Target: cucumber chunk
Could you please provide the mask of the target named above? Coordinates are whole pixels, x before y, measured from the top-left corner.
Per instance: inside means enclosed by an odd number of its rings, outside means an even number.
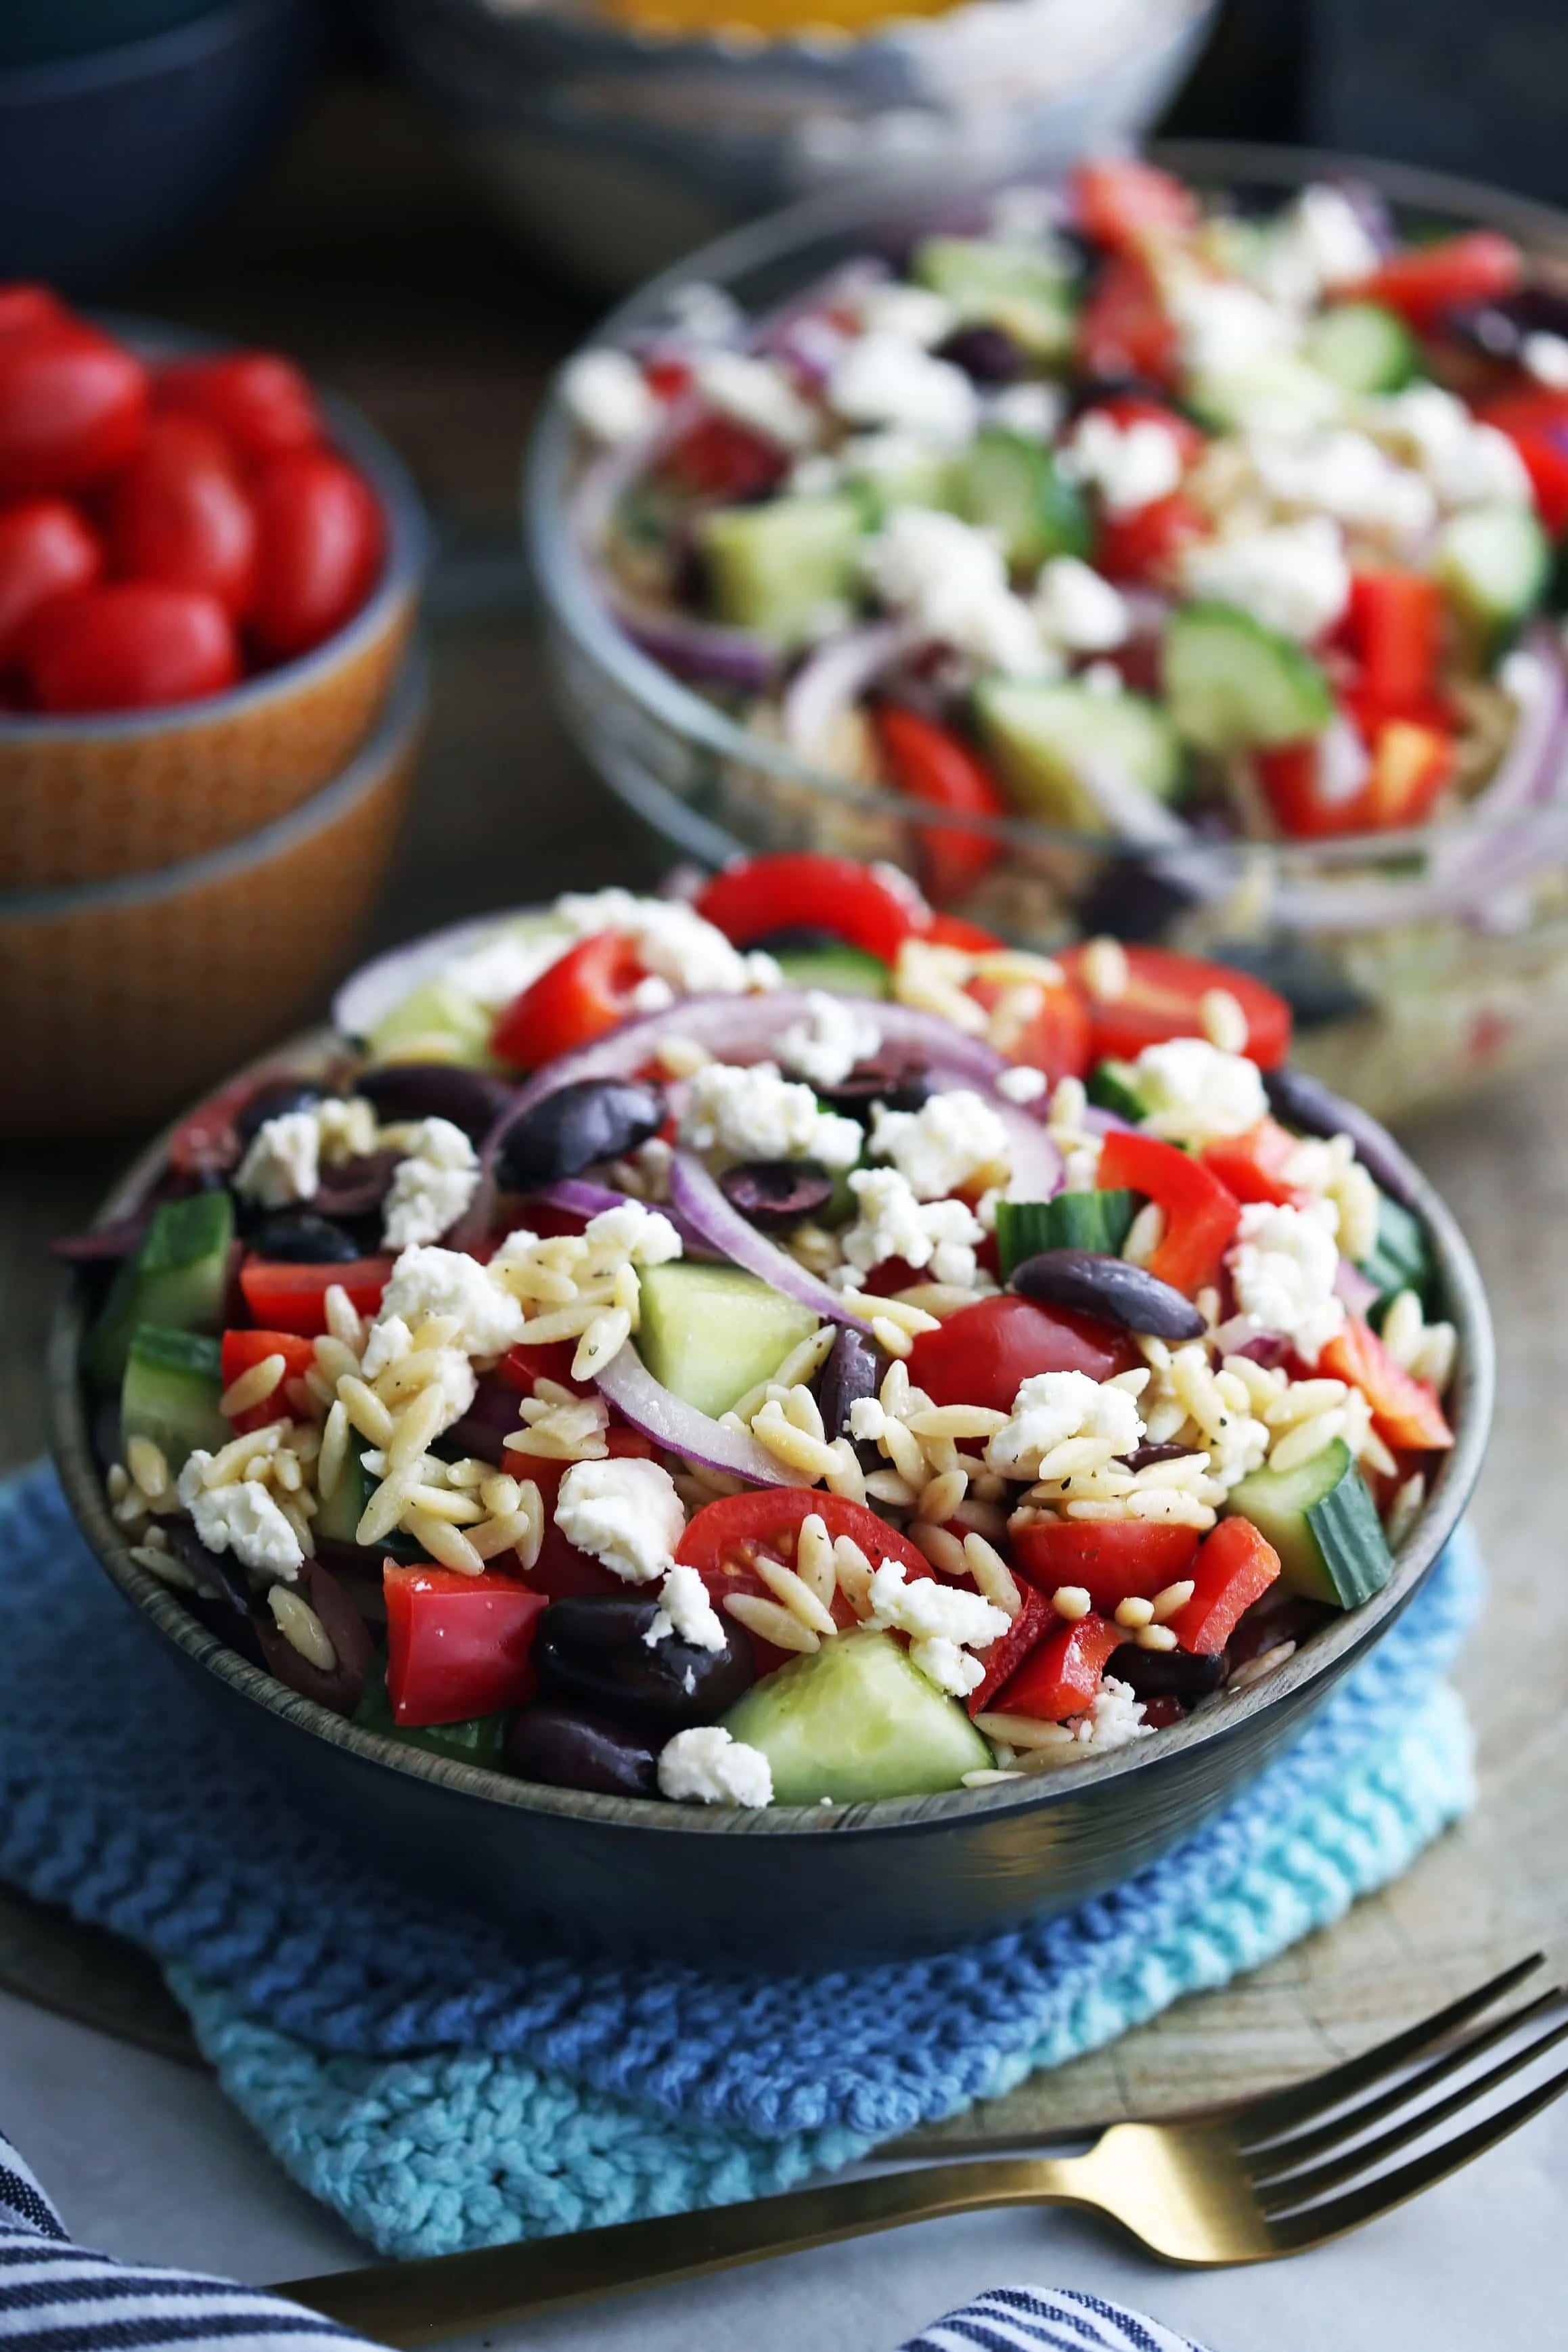
[[[996,1233],[1004,1280],[1009,1280],[1015,1267],[1031,1256],[1051,1250],[1071,1249],[1119,1257],[1140,1198],[1127,1190],[1061,1192],[1048,1202],[998,1202]]]
[[[1540,604],[1549,585],[1552,550],[1534,511],[1520,504],[1469,508],[1447,520],[1438,535],[1432,567],[1462,619],[1488,655],[1499,650]]]
[[[1081,490],[1061,475],[1051,450],[1009,430],[983,429],[967,453],[956,484],[956,503],[964,519],[994,533],[1011,569],[1033,573],[1048,560],[1061,555],[1087,556],[1092,535],[1088,509]]]
[[[827,1798],[841,1804],[958,1788],[966,1773],[990,1765],[990,1750],[958,1703],[940,1691],[911,1664],[906,1650],[884,1631],[864,1629],[840,1634],[809,1657],[797,1659],[753,1686],[723,1720],[735,1738],[761,1750],[770,1761],[776,1802],[808,1805]]]
[[[1424,1228],[1413,1212],[1385,1194],[1379,1194],[1377,1240],[1372,1254],[1361,1263],[1359,1270],[1377,1285],[1380,1294],[1374,1318],[1381,1320],[1381,1312],[1394,1295],[1406,1288],[1416,1292],[1425,1308],[1430,1306],[1436,1277]]]
[[[1203,602],[1177,611],[1167,628],[1163,655],[1163,686],[1171,718],[1180,736],[1202,751],[1221,754],[1299,741],[1322,732],[1333,716],[1333,701],[1328,679],[1320,664],[1297,643],[1263,626],[1239,607]]]
[[[1416,373],[1419,363],[1419,349],[1406,325],[1396,313],[1376,303],[1347,303],[1322,313],[1309,328],[1302,344],[1303,358],[1346,393],[1355,395],[1375,395],[1398,391]]]
[[[820,989],[832,993],[885,1000],[891,992],[891,971],[881,959],[847,944],[779,951],[775,956],[788,986],[799,989]]]
[[[437,977],[418,985],[372,1027],[366,1041],[372,1063],[402,1059],[439,1060],[486,1070],[499,1067],[488,1049],[495,1016],[458,988]]]
[[[1079,686],[996,677],[981,681],[975,693],[975,716],[984,747],[1024,811],[1049,823],[1102,834],[1115,829],[1086,779],[1100,767],[1166,803],[1177,798],[1186,782],[1182,750],[1166,715],[1152,702],[1132,692],[1103,696]]]
[[[177,1476],[193,1450],[218,1451],[234,1433],[218,1408],[223,1387],[218,1339],[183,1330],[141,1325],[131,1339],[121,1393],[121,1444],[126,1446],[136,1435],[148,1439],[162,1451],[172,1475]]]
[[[1249,1518],[1279,1554],[1286,1590],[1345,1610],[1358,1606],[1383,1588],[1392,1571],[1393,1560],[1373,1499],[1347,1444],[1339,1439],[1298,1469],[1281,1473],[1264,1467],[1232,1487],[1226,1507],[1230,1513]]]
[[[848,495],[783,497],[764,505],[717,510],[705,515],[698,527],[699,542],[718,617],[788,646],[808,639],[827,610],[840,608],[853,598],[857,583],[859,552],[868,520],[863,502]]]
[[[965,321],[992,324],[1005,331],[1030,356],[1051,362],[1067,358],[1072,342],[1075,307],[1071,289],[1061,263],[1048,252],[983,239],[935,235],[921,241],[913,257],[910,271],[915,281],[946,297]]]
[[[1187,403],[1204,423],[1218,433],[1248,427],[1284,431],[1302,430],[1337,421],[1345,408],[1345,392],[1328,374],[1291,352],[1263,352],[1238,366],[1195,375],[1187,388]]]
[[[915,507],[956,513],[962,461],[947,452],[906,448],[899,442],[893,451],[873,434],[859,446],[852,439],[838,452],[844,474],[866,509],[868,528],[880,528],[886,516],[896,509]]]
[[[214,1191],[163,1203],[156,1210],[135,1258],[121,1264],[88,1349],[88,1370],[96,1384],[110,1388],[123,1377],[133,1333],[145,1323],[169,1330],[215,1332],[223,1328],[234,1227],[233,1200],[226,1192]]]
[[[1150,1108],[1139,1084],[1139,1073],[1134,1064],[1110,1057],[1098,1063],[1091,1072],[1086,1089],[1090,1102],[1135,1124],[1141,1123]]]
[[[313,1527],[317,1537],[350,1545],[355,1543],[358,1525],[371,1496],[373,1483],[361,1464],[360,1444],[350,1438],[331,1496],[322,1498]]]
[[[644,1270],[640,1277],[641,1308],[639,1351],[653,1378],[700,1411],[716,1419],[777,1370],[788,1353],[816,1330],[819,1318],[811,1308],[800,1305],[756,1276],[731,1266],[675,1261]]]

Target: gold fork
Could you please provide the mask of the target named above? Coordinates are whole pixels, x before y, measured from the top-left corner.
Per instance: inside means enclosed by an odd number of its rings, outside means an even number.
[[[986,2156],[905,2168],[724,2207],[630,2222],[528,2243],[329,2274],[284,2284],[276,2291],[389,2346],[408,2346],[531,2317],[559,2308],[943,2216],[1011,2206],[1065,2205],[1113,2216],[1157,2255],[1180,2265],[1226,2265],[1272,2259],[1313,2247],[1376,2218],[1448,2176],[1518,2127],[1568,2087],[1568,2065],[1505,2107],[1357,2188],[1347,2185],[1484,2100],[1502,2083],[1568,2037],[1568,2019],[1543,2029],[1482,2074],[1427,2105],[1428,2094],[1564,1999],[1558,1988],[1466,2034],[1462,2030],[1542,1964],[1538,1953],[1412,2028],[1329,2073],[1192,2123],[1116,2124],[1082,2157]]]

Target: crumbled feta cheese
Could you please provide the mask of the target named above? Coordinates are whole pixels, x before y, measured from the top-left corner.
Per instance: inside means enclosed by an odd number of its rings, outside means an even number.
[[[880,1025],[869,1008],[818,990],[808,991],[806,1018],[789,1026],[779,1042],[779,1057],[784,1066],[821,1090],[839,1087],[857,1065],[879,1052],[883,1036]]]
[[[1031,1479],[1038,1475],[1041,1458],[1070,1439],[1087,1436],[1109,1442],[1117,1455],[1134,1451],[1143,1437],[1143,1423],[1135,1398],[1125,1389],[1098,1382],[1079,1370],[1039,1373],[1022,1382],[1017,1392],[1007,1424],[988,1441],[986,1457],[988,1467],[1005,1476]]]
[[[648,972],[666,981],[680,995],[736,994],[779,986],[779,968],[770,957],[741,953],[719,931],[684,902],[641,897],[616,887],[592,894],[564,894],[553,910],[572,935],[555,950],[558,955],[575,940],[612,929],[629,940]]]
[[[771,360],[726,349],[715,349],[699,353],[692,371],[695,388],[710,406],[742,427],[787,450],[805,450],[818,439],[819,421],[814,409],[796,390],[782,366]]]
[[[500,1012],[528,987],[573,944],[573,933],[564,928],[528,932],[516,930],[498,932],[442,968],[442,982],[489,1013]]]
[[[554,1522],[566,1539],[632,1584],[651,1582],[668,1576],[685,1526],[685,1509],[669,1472],[652,1460],[629,1455],[572,1463],[559,1483]]]
[[[1074,1726],[1076,1741],[1099,1752],[1118,1748],[1151,1735],[1153,1727],[1144,1720],[1145,1707],[1129,1685],[1109,1675],[1103,1681],[1088,1714]]]
[[[1425,476],[1443,508],[1453,509],[1495,502],[1528,504],[1533,497],[1529,476],[1512,443],[1496,427],[1479,422],[1460,398],[1435,383],[1422,383],[1368,404],[1364,415],[1368,429],[1399,447]]]
[[[1113,698],[1126,692],[1126,680],[1114,663],[1107,659],[1102,659],[1090,663],[1079,675],[1077,683],[1089,693],[1103,699]]]
[[[1102,412],[1091,411],[1083,415],[1060,454],[1062,469],[1070,478],[1097,491],[1109,512],[1129,513],[1172,493],[1181,481],[1183,467],[1180,446],[1175,436],[1157,420],[1144,418],[1124,425]]]
[[[580,352],[563,369],[560,383],[561,396],[571,419],[586,435],[610,446],[628,444],[650,431],[661,413],[661,404],[636,362],[626,352],[608,347]]]
[[[1552,332],[1537,331],[1525,335],[1521,347],[1521,359],[1525,371],[1537,381],[1550,389],[1559,391],[1568,390],[1568,338]]]
[[[1038,248],[1044,254],[1061,250],[1055,231],[1064,216],[1061,193],[1055,187],[1022,183],[1000,190],[990,202],[988,218],[990,234],[997,242]]]
[[[1261,358],[1291,350],[1299,340],[1300,328],[1292,313],[1255,289],[1236,281],[1192,278],[1171,289],[1168,304],[1180,337],[1184,362],[1192,373],[1221,375],[1244,370]]]
[[[938,1201],[960,1190],[982,1171],[1008,1163],[1009,1155],[1007,1128],[996,1110],[973,1090],[959,1088],[931,1097],[916,1112],[892,1111],[880,1102],[873,1105],[870,1151],[873,1157],[891,1160],[920,1201]]]
[[[852,1401],[850,1410],[850,1434],[856,1443],[878,1443],[884,1433],[886,1423],[886,1411],[877,1397],[864,1397]]]
[[[1078,558],[1064,555],[1046,563],[1040,575],[1033,596],[1033,611],[1045,635],[1069,654],[1107,652],[1125,643],[1132,625],[1125,602],[1115,586]]]
[[[976,1247],[984,1238],[984,1230],[961,1200],[940,1199],[923,1204],[895,1168],[854,1171],[847,1180],[859,1202],[857,1219],[840,1235],[849,1281],[889,1259],[899,1258],[918,1270],[930,1266],[935,1280],[960,1287],[971,1286],[977,1270]]]
[[[249,1570],[289,1582],[296,1579],[304,1551],[294,1528],[265,1485],[254,1479],[207,1488],[202,1477],[214,1456],[199,1447],[189,1455],[177,1482],[179,1498],[190,1514],[200,1541],[214,1553],[231,1552]]]
[[[905,336],[873,331],[849,344],[831,373],[826,397],[837,415],[851,425],[895,427],[918,435],[926,444],[960,448],[972,438],[978,418],[978,400],[971,379],[955,364],[936,358]]]
[[[1006,1099],[1018,1106],[1026,1106],[1039,1100],[1047,1091],[1049,1081],[1041,1070],[1032,1066],[1020,1064],[1006,1069],[996,1080],[996,1090]]]
[[[903,1562],[886,1559],[874,1570],[870,1588],[873,1625],[905,1633],[911,1639],[910,1661],[940,1688],[964,1697],[984,1679],[984,1665],[968,1652],[988,1647],[1008,1630],[1009,1622],[1005,1613],[977,1592],[930,1578],[909,1580]]]
[[[648,1016],[668,1010],[676,1001],[675,992],[670,982],[660,975],[650,973],[637,982],[632,992],[632,1007],[639,1015]]]
[[[856,1121],[822,1112],[810,1086],[785,1080],[775,1064],[765,1063],[746,1066],[710,1063],[695,1073],[682,1122],[682,1139],[700,1151],[722,1150],[738,1160],[813,1158],[831,1171],[852,1166],[861,1156],[862,1132]]]
[[[1227,1255],[1239,1308],[1260,1329],[1289,1339],[1304,1362],[1312,1363],[1345,1322],[1345,1307],[1333,1290],[1338,1270],[1338,1212],[1333,1201],[1320,1200],[1306,1207],[1257,1203],[1243,1206],[1237,1242]]]
[[[674,1801],[764,1808],[774,1801],[770,1763],[762,1751],[737,1741],[720,1725],[693,1727],[675,1734],[664,1747],[657,1764],[661,1794]]]
[[[522,1306],[493,1277],[491,1269],[464,1253],[411,1244],[397,1257],[376,1318],[378,1325],[398,1317],[411,1326],[424,1317],[456,1317],[459,1326],[453,1345],[466,1356],[483,1359],[499,1356],[516,1341],[525,1318]],[[513,1234],[502,1249],[534,1237]]]
[[[410,1150],[395,1169],[383,1206],[383,1244],[397,1251],[412,1244],[433,1243],[452,1227],[471,1203],[479,1184],[479,1159],[467,1135],[450,1121],[432,1117],[417,1123],[409,1139]]]
[[[412,1349],[412,1333],[406,1320],[395,1314],[378,1320],[371,1328],[361,1366],[361,1376],[371,1383]]]
[[[672,1636],[715,1654],[726,1648],[726,1630],[696,1568],[674,1561],[665,1572],[659,1596],[659,1607],[643,1639],[652,1648]]]
[[[1247,437],[1250,460],[1260,483],[1275,505],[1310,514],[1325,514],[1346,526],[1389,538],[1402,547],[1412,547],[1431,528],[1438,514],[1435,491],[1422,475],[1396,462],[1368,435],[1346,428],[1292,434],[1255,433]]]
[[[1044,442],[1053,440],[1066,410],[1064,394],[1058,385],[1039,382],[1029,382],[1005,386],[991,395],[985,407],[985,424],[1029,439]]]
[[[242,1197],[263,1208],[278,1208],[313,1197],[318,1190],[319,1132],[313,1108],[303,1108],[266,1120],[252,1139],[235,1178],[235,1188]]]
[[[1202,1038],[1187,1037],[1166,1040],[1144,1048],[1136,1061],[1139,1097],[1145,1106],[1145,1128],[1166,1140],[1200,1146],[1216,1139],[1245,1133],[1268,1114],[1267,1096],[1257,1066],[1243,1055],[1222,1051]]]
[[[1234,604],[1268,628],[1301,641],[1315,638],[1339,620],[1349,600],[1351,574],[1339,527],[1327,516],[1318,515],[1228,539],[1191,541],[1181,552],[1182,582],[1189,596]]]
[[[985,1680],[986,1669],[983,1661],[946,1636],[937,1635],[911,1641],[908,1653],[911,1664],[939,1689],[956,1697],[965,1698]]]
[[[696,280],[673,288],[665,298],[664,311],[684,340],[701,344],[719,344],[737,340],[745,323],[745,314],[732,296],[724,289],[706,281]]]
[[[957,325],[957,314],[950,301],[930,289],[891,279],[875,281],[866,288],[858,303],[858,319],[864,333],[886,335],[929,351],[943,341]]]
[[[681,1257],[683,1247],[680,1234],[668,1217],[635,1200],[628,1200],[591,1218],[583,1234],[595,1261],[615,1260],[649,1267]]]
[[[950,515],[914,507],[895,509],[865,549],[862,562],[868,581],[890,610],[908,619],[921,633],[955,648],[981,667],[1018,675],[1044,675],[1052,665],[1030,607],[1009,588],[1007,567],[998,546],[985,533]]]
[[[1350,285],[1374,273],[1382,258],[1368,229],[1351,200],[1337,187],[1321,183],[1308,184],[1277,224],[1265,253],[1269,289],[1283,299],[1308,307],[1324,291]]]

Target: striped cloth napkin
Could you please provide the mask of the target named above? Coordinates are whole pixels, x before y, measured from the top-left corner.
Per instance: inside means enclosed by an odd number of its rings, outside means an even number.
[[[55,2207],[18,2152],[0,2135],[0,2344],[39,2352],[340,2352],[367,2343],[281,2296],[198,2273],[123,2263],[74,2245]],[[946,2315],[902,2347],[902,2352],[1203,2352],[1189,2340],[1124,2307],[1080,2293],[1022,2285],[994,2289]]]

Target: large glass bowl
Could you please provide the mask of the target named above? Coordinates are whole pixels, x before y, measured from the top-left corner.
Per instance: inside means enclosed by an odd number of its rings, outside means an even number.
[[[1299,844],[1205,840],[1175,855],[1110,836],[1064,832],[1019,816],[983,823],[1006,853],[959,910],[1030,946],[1051,950],[1088,929],[1218,953],[1270,979],[1295,1005],[1300,1061],[1383,1118],[1398,1118],[1476,1087],[1534,1055],[1568,1031],[1568,756],[1546,800],[1415,830]],[[622,631],[604,604],[572,525],[577,440],[558,394],[548,402],[532,446],[525,484],[526,520],[559,707],[579,746],[635,815],[684,855],[716,866],[742,851],[819,846],[919,869],[920,833],[906,798],[838,780],[737,722],[657,664]],[[935,220],[961,226],[977,205],[973,189],[953,203],[842,195],[800,207],[713,244],[647,284],[607,320],[598,340],[621,342],[660,320],[672,290],[696,280],[723,287],[751,314],[767,312],[860,253],[897,257]],[[1509,232],[1543,260],[1568,268],[1568,215],[1420,171],[1303,152],[1202,142],[1154,152],[1199,185],[1288,191],[1309,179],[1346,173],[1376,184],[1407,231],[1427,234],[1482,223]]]

